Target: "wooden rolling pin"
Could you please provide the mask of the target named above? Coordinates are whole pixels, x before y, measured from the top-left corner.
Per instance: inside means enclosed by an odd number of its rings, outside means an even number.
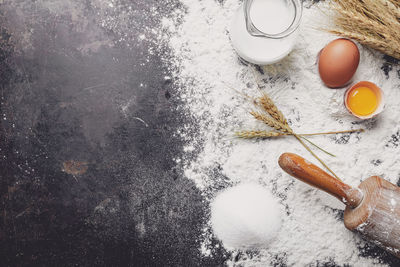
[[[393,184],[377,176],[370,177],[362,182],[358,188],[354,188],[340,181],[298,155],[290,153],[283,153],[279,159],[279,164],[282,169],[292,176],[300,180],[326,192],[336,197],[346,205],[344,213],[344,224],[349,230],[356,231],[360,233],[369,240],[400,258],[400,188]]]

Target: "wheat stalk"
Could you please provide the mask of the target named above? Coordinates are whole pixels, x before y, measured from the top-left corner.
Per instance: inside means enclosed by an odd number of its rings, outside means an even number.
[[[341,181],[341,179],[326,165],[324,161],[323,161],[308,147],[301,139],[298,135],[295,135],[295,138],[310,152],[324,167],[330,172],[332,173],[335,178]]]
[[[342,36],[346,38],[352,39],[372,48],[395,58],[400,59],[400,50],[396,50],[389,46],[383,41],[376,38],[375,38],[352,32],[343,30],[329,30],[331,33]]]
[[[283,115],[282,113],[277,107],[272,100],[266,93],[262,93],[262,97],[258,98],[259,102],[259,105],[273,118],[277,121],[284,125],[288,127],[289,126],[286,119]]]
[[[313,156],[337,179],[341,180],[313,151],[302,141],[300,136],[295,133],[288,124],[286,119],[281,111],[277,107],[270,97],[266,93],[262,93],[262,97],[259,99],[262,107],[264,110],[270,117],[261,113],[253,111],[250,112],[251,115],[258,120],[259,120],[278,131],[284,134],[289,134],[294,136]],[[323,151],[331,155],[330,153],[322,149],[314,144],[315,143],[309,142]]]
[[[328,152],[304,137],[305,136],[328,134],[330,134],[360,132],[365,131],[362,129],[351,130],[345,131],[325,132],[321,133],[301,134],[295,133],[289,125],[286,118],[283,114],[278,108],[270,97],[264,92],[262,92],[262,96],[254,100],[253,99],[253,104],[261,108],[263,112],[254,111],[250,111],[250,114],[256,119],[264,123],[276,131],[239,131],[235,133],[236,136],[247,139],[254,138],[269,138],[289,135],[293,136],[324,166],[336,179],[340,180],[340,178],[327,166],[325,162],[321,159],[312,151],[308,145],[304,143],[302,139],[303,139],[322,151],[332,156],[335,156]]]
[[[283,133],[271,131],[239,131],[234,133],[236,136],[245,139],[252,139],[256,138],[263,139],[279,137],[291,135],[295,135],[293,134]],[[299,135],[301,138],[308,142],[315,147],[319,149],[325,153],[331,156],[336,157],[335,155],[323,149],[308,139],[301,135]]]
[[[263,122],[269,126],[273,128],[278,131],[285,133],[293,134],[293,132],[289,126],[284,125],[282,121],[278,121],[272,117],[270,117],[266,115],[259,112],[254,111],[250,111],[250,114],[256,119]]]
[[[396,1],[384,0],[380,0],[382,3],[388,10],[390,12],[398,19],[400,19],[400,2],[395,0]]]
[[[348,24],[342,27],[350,30],[356,27],[360,28],[364,31],[369,33],[379,39],[379,36],[383,36],[385,38],[390,38],[391,34],[387,31],[386,26],[374,20],[369,19],[366,15],[362,15],[356,12],[347,10],[340,6],[336,7],[336,9],[341,15],[335,18],[336,24],[340,24],[342,20],[347,20]]]
[[[397,0],[382,0],[388,2],[394,6],[395,7],[399,9],[400,7],[400,2]]]
[[[326,30],[334,34],[342,36],[346,38],[353,39],[363,44],[395,58],[400,59],[400,2],[396,0],[332,0],[331,7],[334,13],[333,23],[337,27]]]
[[[239,131],[234,133],[238,137],[246,139],[259,138],[265,138],[278,137],[288,135],[288,134],[278,132],[268,131]]]
[[[335,157],[337,156],[329,152],[317,145],[313,142],[303,136],[299,135],[299,137],[303,138],[302,139],[306,141],[310,144],[322,151],[327,154],[333,157]]]
[[[284,136],[293,135],[293,134],[277,132],[266,131],[262,130],[257,130],[253,131],[241,131],[235,132],[236,137],[246,138],[244,139],[260,138],[264,139],[267,138]],[[358,132],[363,132],[366,130],[362,129],[353,129],[355,130],[335,131],[326,132],[314,133],[306,133],[296,134],[301,137],[308,136],[327,135],[336,134],[353,133]]]

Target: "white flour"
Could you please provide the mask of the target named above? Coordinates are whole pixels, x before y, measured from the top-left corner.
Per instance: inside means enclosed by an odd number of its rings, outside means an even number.
[[[178,17],[183,15],[183,23],[177,26],[173,19],[163,19],[164,31],[168,31],[169,44],[174,53],[176,73],[174,78],[179,86],[180,96],[186,105],[181,112],[194,118],[195,124],[183,126],[179,133],[188,140],[187,151],[198,151],[198,157],[193,161],[183,158],[176,161],[183,163],[186,176],[194,181],[207,197],[214,197],[217,188],[241,182],[254,182],[262,184],[271,190],[286,212],[283,221],[283,228],[276,240],[270,247],[255,254],[239,254],[237,261],[229,264],[271,265],[279,259],[290,266],[300,266],[333,260],[337,265],[365,266],[380,265],[377,259],[361,257],[359,252],[365,244],[357,235],[345,229],[337,209],[344,210],[344,205],[330,196],[293,179],[281,170],[276,162],[282,152],[295,152],[316,163],[315,159],[291,137],[268,140],[242,140],[232,137],[235,130],[265,129],[264,125],[257,122],[248,114],[251,104],[232,88],[257,97],[256,78],[287,117],[295,131],[302,133],[353,129],[362,127],[367,129],[366,133],[315,137],[311,139],[338,157],[333,158],[316,151],[346,183],[355,186],[371,175],[379,175],[395,184],[399,177],[400,158],[398,157],[400,109],[398,102],[400,98],[398,68],[394,66],[387,77],[380,67],[384,64],[383,55],[361,47],[361,64],[354,80],[369,80],[382,87],[385,93],[386,109],[377,119],[360,122],[346,112],[343,106],[343,90],[334,90],[324,87],[319,78],[315,62],[319,50],[335,37],[315,29],[326,19],[317,6],[305,7],[298,41],[292,53],[280,63],[264,68],[264,75],[255,70],[254,66],[241,63],[231,46],[228,31],[232,15],[240,4],[238,0],[218,1],[181,0],[187,9],[187,14],[176,13]],[[191,127],[198,127],[198,136],[189,135]],[[203,244],[204,254],[210,254],[207,240]]]

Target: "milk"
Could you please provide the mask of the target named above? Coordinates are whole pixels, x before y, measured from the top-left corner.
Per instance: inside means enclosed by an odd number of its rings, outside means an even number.
[[[259,30],[265,33],[271,34],[275,34],[280,33],[288,29],[292,22],[294,17],[294,11],[288,8],[287,1],[283,0],[254,0],[250,10],[250,16],[253,23]]]
[[[295,41],[296,33],[290,35],[286,37],[278,39],[274,39],[265,37],[259,37],[253,36],[247,31],[243,7],[240,7],[237,11],[231,24],[230,33],[232,44],[239,55],[244,59],[252,63],[263,65],[277,62],[287,55],[291,51]],[[254,0],[250,8],[249,14],[254,26],[259,30],[267,34],[278,34],[288,29],[291,25],[294,19],[295,14],[293,6],[289,5],[290,1],[282,0]]]

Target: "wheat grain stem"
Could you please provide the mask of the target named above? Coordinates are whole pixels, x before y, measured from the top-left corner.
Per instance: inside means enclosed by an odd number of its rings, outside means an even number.
[[[299,135],[300,137],[315,147],[325,153],[333,157],[337,157],[335,155],[327,151],[314,143],[308,139],[303,136]]]
[[[293,135],[293,133],[289,133],[263,131],[259,131],[238,131],[234,133],[239,137],[248,138],[264,138],[275,137]],[[357,129],[353,130],[340,131],[322,132],[318,133],[296,134],[302,137],[307,136],[308,136],[328,135],[333,134],[352,133],[357,132],[363,132],[366,130],[362,129]]]
[[[360,132],[364,132],[365,130],[361,128],[359,129],[350,130],[340,131],[324,132],[316,133],[300,134],[297,135],[301,136],[310,136],[323,135],[336,134],[349,133]]]
[[[334,177],[340,181],[342,181],[321,159],[302,141],[300,136],[299,136],[295,134],[294,136],[308,151],[323,165]]]

